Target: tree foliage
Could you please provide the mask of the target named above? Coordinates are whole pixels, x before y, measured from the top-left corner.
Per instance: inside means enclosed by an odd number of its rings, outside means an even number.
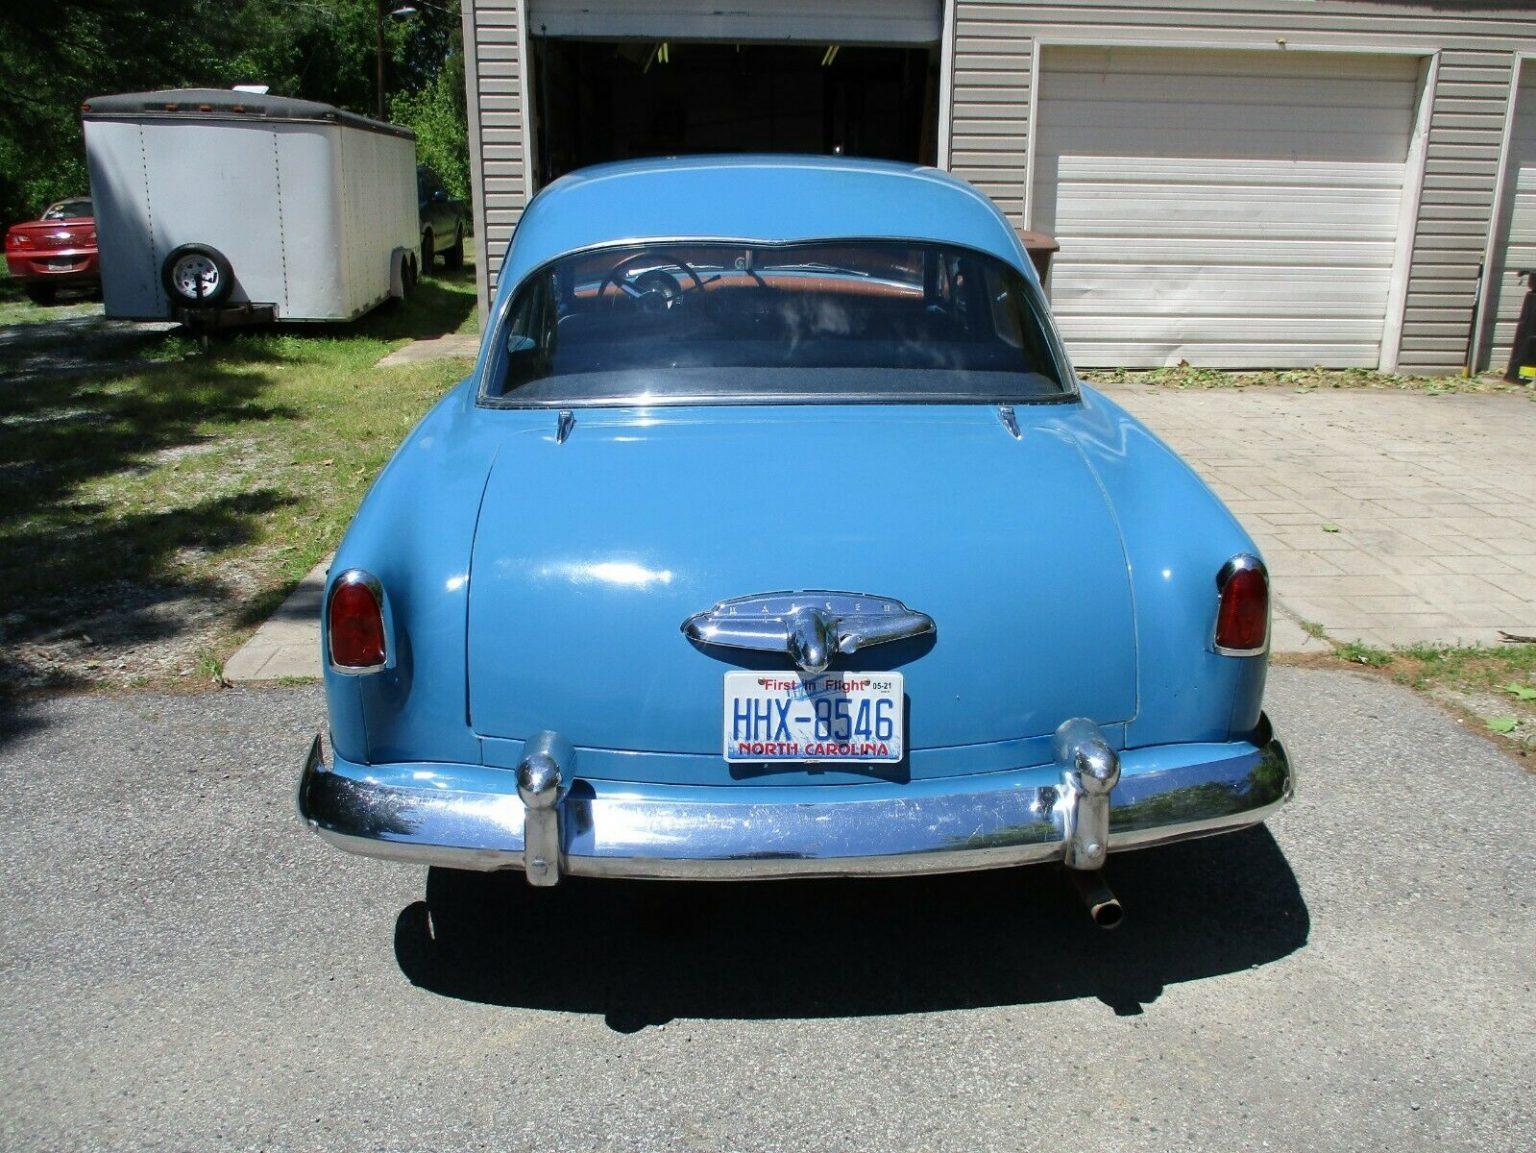
[[[371,116],[375,108],[375,32],[380,0],[47,0],[43,2],[0,2],[0,223],[29,216],[49,201],[87,188],[79,113],[81,103],[93,95],[183,87],[265,83],[277,94],[319,100]],[[422,152],[457,192],[467,183],[458,0],[388,0],[384,20],[388,106],[423,137]],[[388,14],[406,2],[416,10],[400,19]]]
[[[465,90],[462,54],[454,54],[434,79],[415,92],[403,92],[392,99],[390,109],[392,120],[412,128],[416,132],[418,162],[432,167],[438,174],[452,197],[462,200],[468,200],[470,179],[466,135]]]

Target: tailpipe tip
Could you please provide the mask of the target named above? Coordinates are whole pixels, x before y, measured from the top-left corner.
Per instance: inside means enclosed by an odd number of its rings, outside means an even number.
[[[1118,927],[1123,921],[1124,913],[1122,905],[1108,885],[1100,871],[1084,871],[1068,869],[1067,874],[1085,905],[1091,919],[1098,927],[1107,931]]]

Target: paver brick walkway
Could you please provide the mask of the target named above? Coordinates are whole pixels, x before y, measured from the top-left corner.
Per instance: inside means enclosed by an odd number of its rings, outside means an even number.
[[[1501,630],[1536,635],[1536,403],[1522,396],[1330,389],[1304,393],[1278,388],[1183,390],[1119,385],[1103,390],[1153,428],[1207,479],[1256,539],[1271,572],[1281,613],[1323,625],[1331,637],[1382,646],[1422,643],[1498,643]]]
[[[274,614],[265,622],[245,645],[226,662],[223,672],[226,679],[233,682],[281,680],[291,678],[317,678],[321,675],[320,652],[320,611],[326,576],[330,561],[329,556],[310,571]]]

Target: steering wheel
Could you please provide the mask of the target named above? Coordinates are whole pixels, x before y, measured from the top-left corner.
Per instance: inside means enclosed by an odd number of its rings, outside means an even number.
[[[659,267],[647,270],[632,280],[623,275],[625,269],[642,259],[669,262],[682,270],[693,283],[693,289],[703,289],[704,281],[693,267],[673,254],[665,252],[640,252],[626,255],[608,270],[599,285],[597,299],[601,299],[610,284],[634,299],[640,307],[653,311],[663,311],[672,307],[685,291],[675,276]]]

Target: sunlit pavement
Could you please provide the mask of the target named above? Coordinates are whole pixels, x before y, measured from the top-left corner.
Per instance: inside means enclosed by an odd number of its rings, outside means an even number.
[[[255,687],[205,695],[66,696],[11,713],[0,728],[1,901],[0,1148],[713,1150],[1342,1149],[1524,1150],[1536,1147],[1536,777],[1408,691],[1348,673],[1276,668],[1269,703],[1300,767],[1300,795],[1270,828],[1114,858],[1109,875],[1128,911],[1123,929],[1100,933],[1050,868],[919,880],[761,885],[576,884],[535,892],[509,876],[484,950],[449,961],[434,951],[422,907],[424,870],[339,856],[302,827],[292,812],[296,770],[323,710],[315,687]]]
[[[1536,635],[1536,405],[1526,396],[1341,388],[1304,391],[1278,387],[1175,390],[1139,385],[1104,390],[1160,434],[1209,482],[1256,539],[1269,565],[1282,617],[1291,617],[1287,648],[1302,647],[1296,619],[1322,624],[1330,637],[1381,646],[1427,643],[1499,643],[1501,631]]]

